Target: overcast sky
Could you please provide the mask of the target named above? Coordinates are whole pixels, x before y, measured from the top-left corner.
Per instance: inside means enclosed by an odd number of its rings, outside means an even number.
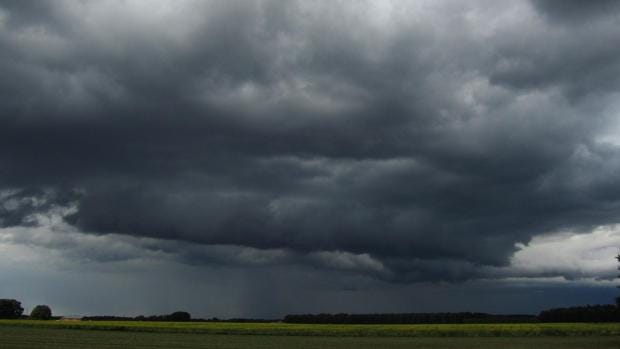
[[[45,1],[1,0],[0,11],[0,298],[18,298],[28,310],[38,303],[49,304],[56,313],[137,315],[187,310],[200,317],[276,317],[295,312],[395,312],[442,311],[537,312],[548,307],[612,302],[615,295],[616,255],[620,246],[620,65],[620,1],[491,1],[165,1],[161,0]]]

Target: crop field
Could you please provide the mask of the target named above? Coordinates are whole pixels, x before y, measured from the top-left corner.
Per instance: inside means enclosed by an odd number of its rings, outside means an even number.
[[[0,326],[0,347],[4,349],[72,349],[166,348],[191,349],[195,348],[224,349],[252,348],[257,349],[283,349],[287,348],[304,349],[343,349],[347,348],[364,349],[378,348],[395,349],[415,348],[422,349],[455,349],[460,348],[482,349],[491,348],[514,349],[536,348],[555,349],[620,348],[620,339],[616,337],[487,337],[345,337],[250,335],[229,335],[131,332],[58,329],[31,327],[18,327]]]
[[[495,324],[455,325],[312,325],[269,323],[176,323],[132,322],[50,321],[2,320],[0,324],[0,349],[59,348],[97,348],[101,349],[134,348],[211,348],[215,349],[230,348],[357,348],[509,348],[620,348],[620,324]]]
[[[498,336],[507,337],[564,336],[620,336],[620,324],[616,323],[531,323],[509,324],[454,324],[364,325],[310,324],[264,323],[192,322],[151,322],[129,321],[60,321],[14,320],[0,320],[0,326],[69,329],[103,330],[114,331],[178,333],[245,335],[319,336],[362,337],[490,337]]]

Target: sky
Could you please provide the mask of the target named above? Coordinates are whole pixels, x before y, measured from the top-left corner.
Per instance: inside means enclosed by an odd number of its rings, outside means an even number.
[[[0,0],[0,297],[21,300],[27,312],[38,304],[49,304],[57,315],[149,315],[184,310],[197,317],[280,317],[288,313],[477,311],[501,313],[534,313],[551,307],[611,303],[618,292],[616,255],[620,247],[620,1],[500,0],[352,1]]]

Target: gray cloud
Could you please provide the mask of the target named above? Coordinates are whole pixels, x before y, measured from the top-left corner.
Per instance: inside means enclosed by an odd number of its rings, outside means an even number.
[[[519,243],[527,243],[533,236],[563,230],[584,231],[617,221],[620,198],[617,174],[619,146],[599,140],[615,123],[618,60],[613,43],[618,28],[608,16],[590,16],[591,26],[569,25],[555,18],[577,11],[551,2],[496,4],[445,2],[419,9],[413,4],[353,4],[245,2],[114,3],[40,2],[4,2],[0,9],[0,70],[5,78],[0,81],[0,183],[4,189],[47,199],[44,207],[25,201],[12,209],[0,207],[3,226],[24,224],[24,217],[49,210],[49,205],[77,206],[65,220],[82,232],[163,239],[187,263],[239,264],[238,255],[274,265],[299,263],[321,269],[350,270],[391,281],[464,280],[480,276],[485,267],[506,266]]]
[[[52,189],[26,188],[20,189],[11,189],[0,191],[0,228],[18,226],[25,226],[30,227],[39,225],[35,217],[39,213],[49,213],[54,211],[61,210],[65,208],[79,199],[79,193],[75,192],[65,192]]]
[[[573,0],[533,0],[532,2],[540,12],[554,20],[564,21],[568,21],[573,24],[576,22],[586,22],[594,17],[607,16],[614,16],[620,8],[620,6],[616,1],[610,0],[605,0],[593,2],[589,1]]]

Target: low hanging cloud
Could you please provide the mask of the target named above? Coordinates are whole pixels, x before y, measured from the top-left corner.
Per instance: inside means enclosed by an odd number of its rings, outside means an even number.
[[[617,254],[620,243],[620,228],[615,225],[598,227],[588,234],[581,234],[561,233],[548,236],[535,237],[528,245],[519,245],[519,249],[511,259],[511,268],[515,275],[523,277],[556,277],[561,276],[570,280],[591,278],[601,280],[614,280],[617,276],[617,270],[608,257]]]
[[[9,230],[33,224],[27,217],[59,207],[74,207],[64,215],[65,223],[80,234],[93,234],[111,241],[155,239],[159,248],[187,263],[305,264],[318,268],[350,270],[395,282],[458,280],[481,277],[486,269],[507,267],[514,253],[536,236],[563,231],[587,233],[598,227],[617,223],[620,210],[620,158],[617,92],[619,63],[612,39],[620,34],[616,20],[607,14],[620,11],[606,2],[604,12],[584,2],[521,1],[501,4],[489,1],[328,3],[319,2],[115,1],[89,2],[58,1],[5,1],[0,7],[0,124],[0,225]],[[583,10],[589,14],[576,24],[573,14]]]
[[[64,217],[76,209],[56,207],[45,214],[34,214],[27,217],[29,225],[0,228],[0,250],[5,260],[13,264],[42,263],[49,267],[72,270],[82,268],[86,265],[88,270],[107,270],[105,264],[112,264],[112,270],[119,269],[133,272],[149,265],[173,265],[179,263],[197,267],[206,266],[221,266],[240,269],[270,268],[284,266],[310,269],[319,273],[324,271],[339,272],[349,276],[360,275],[387,282],[404,283],[423,280],[432,281],[450,280],[454,281],[479,280],[483,282],[560,283],[568,281],[599,285],[611,283],[617,277],[617,269],[610,257],[614,255],[620,242],[620,230],[617,225],[599,227],[588,233],[565,232],[534,237],[528,244],[519,244],[508,265],[499,267],[478,265],[458,260],[390,259],[379,260],[366,253],[356,254],[344,251],[318,251],[303,253],[289,249],[263,249],[233,245],[208,245],[179,241],[114,234],[97,235],[85,233],[64,221]]]

